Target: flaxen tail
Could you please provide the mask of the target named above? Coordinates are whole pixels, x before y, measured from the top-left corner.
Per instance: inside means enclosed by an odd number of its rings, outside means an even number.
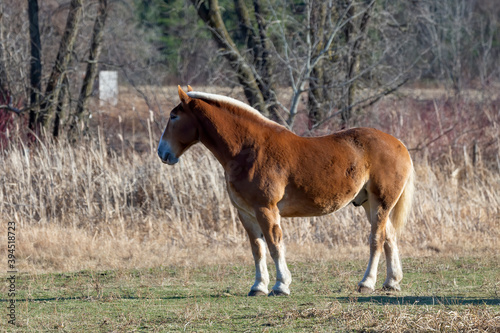
[[[412,205],[414,193],[414,188],[415,172],[412,166],[412,170],[401,195],[398,201],[393,209],[391,213],[391,221],[393,226],[398,234],[400,234],[409,216]]]

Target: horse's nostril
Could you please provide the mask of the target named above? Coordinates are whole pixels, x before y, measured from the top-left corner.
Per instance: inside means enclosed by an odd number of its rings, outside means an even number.
[[[173,155],[170,153],[168,152],[164,154],[162,158],[161,158],[163,163],[169,164],[173,164],[173,162],[171,162],[175,159],[173,159]]]
[[[169,153],[167,152],[162,153],[159,149],[158,151],[158,155],[159,157],[162,161],[166,161],[168,157]]]

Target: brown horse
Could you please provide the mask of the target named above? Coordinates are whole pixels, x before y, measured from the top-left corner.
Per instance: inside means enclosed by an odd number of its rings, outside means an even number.
[[[387,277],[383,285],[385,289],[400,290],[399,283],[403,276],[396,240],[397,233],[403,226],[408,215],[413,194],[413,165],[408,151],[400,141],[389,135],[371,128],[358,128],[341,131],[328,136],[308,138],[300,137],[278,124],[265,118],[256,110],[243,103],[228,97],[192,91],[189,86],[187,94],[178,86],[178,91],[181,103],[171,111],[170,118],[159,143],[158,154],[163,163],[171,165],[177,163],[180,156],[195,143],[200,142],[210,150],[224,168],[227,188],[232,204],[237,208],[241,222],[248,234],[256,268],[256,278],[248,296],[267,295],[269,279],[266,262],[266,244],[275,263],[277,272],[277,280],[269,295],[290,295],[291,276],[286,263],[280,217],[318,216],[333,212],[351,203],[364,208],[371,226],[370,241],[370,257],[367,270],[359,285],[359,292],[372,292],[375,288],[378,262],[381,254],[385,250],[387,266]]]

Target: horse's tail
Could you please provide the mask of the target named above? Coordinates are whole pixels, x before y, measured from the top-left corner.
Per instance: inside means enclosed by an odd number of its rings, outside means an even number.
[[[398,234],[400,234],[402,230],[409,215],[411,208],[413,200],[414,192],[414,188],[415,172],[412,165],[412,168],[408,179],[398,201],[392,211],[391,216],[391,221],[393,226]]]

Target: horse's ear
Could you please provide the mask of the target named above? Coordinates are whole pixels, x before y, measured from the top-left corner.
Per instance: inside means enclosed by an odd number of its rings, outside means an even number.
[[[189,84],[187,87],[188,92],[194,91],[193,90],[193,89]]]
[[[184,92],[180,86],[179,84],[178,87],[178,91],[180,100],[183,105],[184,105],[188,104],[189,100],[189,96]]]

